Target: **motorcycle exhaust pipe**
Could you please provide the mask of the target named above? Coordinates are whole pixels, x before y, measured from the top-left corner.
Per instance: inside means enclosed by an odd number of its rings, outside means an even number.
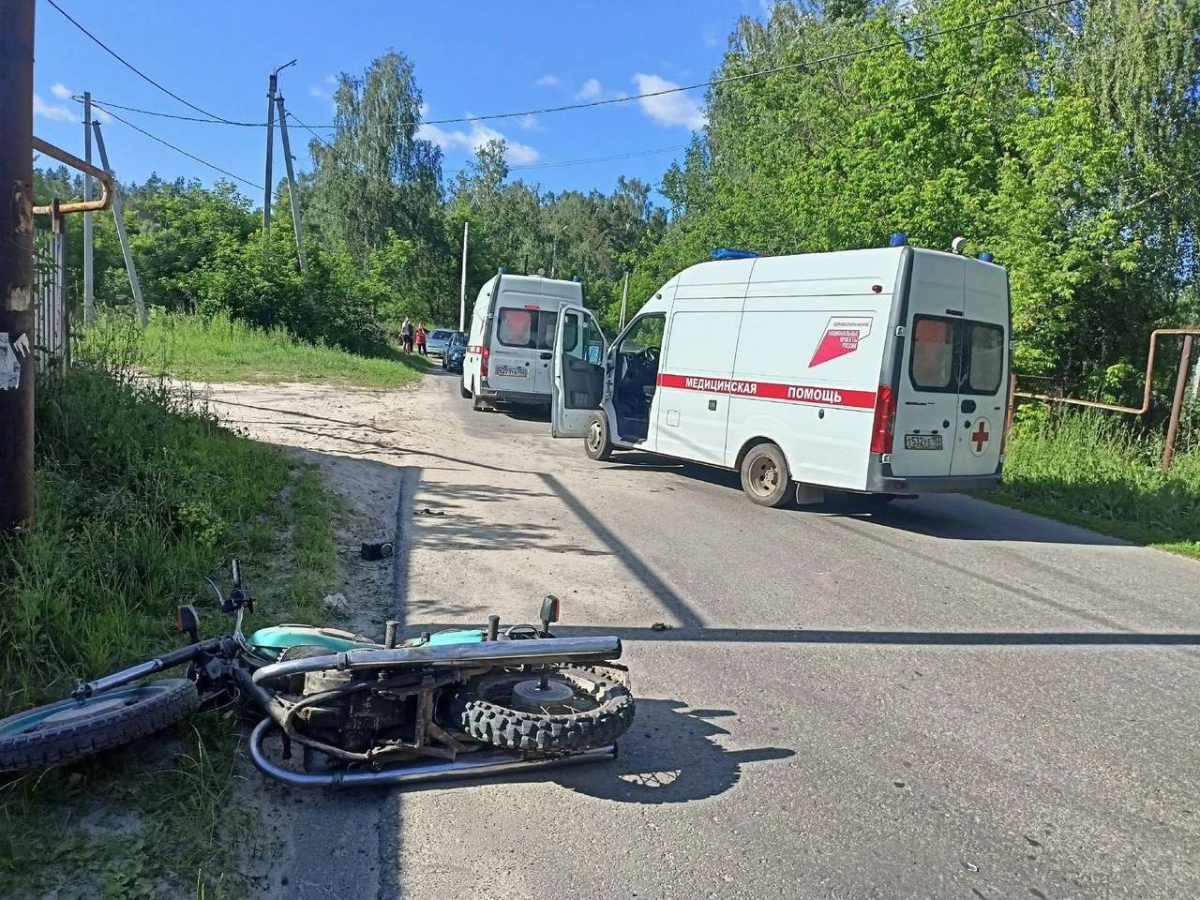
[[[364,649],[274,663],[254,671],[253,681],[257,683],[298,674],[328,670],[357,670],[401,667],[464,668],[479,666],[558,665],[570,663],[603,662],[619,658],[622,651],[621,640],[614,636],[492,641],[390,649]]]
[[[319,774],[301,772],[281,767],[270,760],[263,745],[266,734],[275,725],[270,718],[264,718],[253,730],[250,741],[250,752],[253,763],[263,773],[291,787],[350,787],[417,784],[442,780],[489,777],[552,767],[607,761],[617,758],[616,744],[582,751],[561,757],[527,759],[499,750],[468,754],[455,761],[423,761],[378,771],[337,771]]]

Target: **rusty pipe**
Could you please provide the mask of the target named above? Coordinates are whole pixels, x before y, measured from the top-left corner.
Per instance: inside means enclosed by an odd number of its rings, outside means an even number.
[[[1179,328],[1177,329],[1157,329],[1152,332],[1150,338],[1150,346],[1146,370],[1145,387],[1142,407],[1138,408],[1074,398],[1067,398],[1022,391],[1014,391],[1012,396],[1052,403],[1059,403],[1082,406],[1126,413],[1136,415],[1142,415],[1149,411],[1151,404],[1153,371],[1158,337],[1166,335],[1200,335],[1200,328]]]
[[[60,213],[94,212],[108,210],[113,202],[114,188],[111,176],[105,171],[35,136],[32,140],[33,151],[42,153],[79,171],[96,178],[101,184],[101,196],[97,200],[60,203],[58,209]],[[49,214],[53,212],[52,205],[32,207],[35,214]]]

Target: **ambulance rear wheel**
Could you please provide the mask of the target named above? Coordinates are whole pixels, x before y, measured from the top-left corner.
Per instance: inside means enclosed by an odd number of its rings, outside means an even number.
[[[784,505],[790,498],[792,485],[786,461],[780,449],[772,443],[763,443],[752,447],[745,455],[740,468],[741,482],[744,491],[751,501],[759,505],[776,508]]]
[[[460,381],[460,396],[464,399],[471,399],[473,395],[471,391]]]
[[[586,453],[592,460],[607,461],[611,457],[614,448],[610,433],[607,415],[602,412],[597,412],[592,415],[586,428],[584,440]]]

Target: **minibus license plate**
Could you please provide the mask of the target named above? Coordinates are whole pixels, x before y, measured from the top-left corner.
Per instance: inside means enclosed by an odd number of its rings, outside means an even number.
[[[941,434],[933,435],[905,434],[905,449],[910,450],[934,450],[939,451],[943,449],[943,443]]]
[[[497,376],[520,377],[527,377],[527,371],[524,367],[512,366],[497,366],[495,371]]]

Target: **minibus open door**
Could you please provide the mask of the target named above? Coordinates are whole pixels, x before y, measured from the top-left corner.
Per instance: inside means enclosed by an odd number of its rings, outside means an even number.
[[[551,423],[553,437],[583,437],[592,413],[599,408],[603,400],[606,372],[607,342],[593,315],[582,307],[564,306],[560,311],[554,340]]]

